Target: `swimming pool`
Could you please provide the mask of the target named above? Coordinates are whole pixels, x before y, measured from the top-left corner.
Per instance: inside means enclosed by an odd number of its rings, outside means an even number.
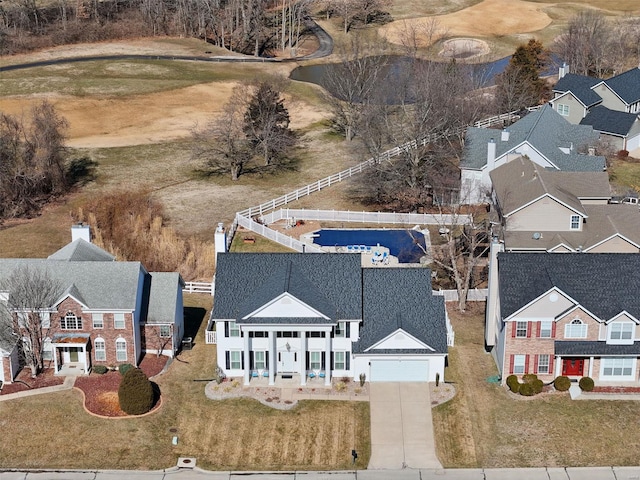
[[[426,247],[424,235],[420,231],[389,229],[382,230],[366,229],[357,230],[327,229],[323,229],[313,233],[315,243],[321,246],[336,246],[363,245],[375,247],[377,245],[388,247],[390,255],[394,256],[398,258],[399,263],[419,263],[420,258],[425,255],[424,250]]]

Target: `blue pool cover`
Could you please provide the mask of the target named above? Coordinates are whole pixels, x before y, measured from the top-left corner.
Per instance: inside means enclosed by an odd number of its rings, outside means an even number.
[[[413,230],[376,230],[370,229],[354,230],[324,229],[314,233],[314,243],[323,246],[337,246],[360,245],[371,246],[374,250],[377,244],[389,248],[390,255],[397,257],[400,263],[418,263],[421,257],[424,256],[425,240],[424,236],[421,232]]]

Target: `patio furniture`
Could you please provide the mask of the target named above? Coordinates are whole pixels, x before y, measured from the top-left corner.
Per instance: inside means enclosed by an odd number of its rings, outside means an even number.
[[[257,371],[252,371],[251,373],[251,377],[253,378],[257,378],[259,375]]]
[[[318,376],[321,378],[325,378],[326,375],[325,372],[320,372]]]
[[[268,371],[264,371],[262,375],[267,378],[269,377],[269,373]]]
[[[315,378],[316,374],[314,372],[310,372],[308,375],[311,379]]]
[[[365,249],[365,253],[370,254],[372,253],[372,247],[370,246],[366,246]]]

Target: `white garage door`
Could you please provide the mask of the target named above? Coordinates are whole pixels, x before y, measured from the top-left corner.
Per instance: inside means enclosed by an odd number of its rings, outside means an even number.
[[[429,364],[428,360],[371,360],[370,382],[427,382],[429,378],[429,374],[428,370]]]
[[[627,150],[630,151],[640,148],[640,135],[638,135],[634,137],[627,140]]]

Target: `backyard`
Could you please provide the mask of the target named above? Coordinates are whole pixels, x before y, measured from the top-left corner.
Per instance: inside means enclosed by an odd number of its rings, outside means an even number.
[[[209,469],[230,470],[343,469],[352,468],[351,449],[356,448],[359,455],[359,466],[366,466],[369,458],[369,408],[367,402],[317,401],[302,401],[290,411],[276,410],[249,399],[215,401],[205,398],[204,387],[213,374],[215,362],[215,345],[206,345],[203,336],[212,297],[204,295],[185,295],[187,335],[192,335],[198,327],[193,350],[182,352],[171,365],[167,373],[155,379],[161,390],[163,401],[157,413],[134,419],[104,419],[88,415],[82,407],[82,394],[74,390],[0,402],[0,428],[4,434],[0,446],[0,465],[6,468],[75,468],[160,469],[174,466],[179,456],[196,457],[198,466]],[[43,440],[42,424],[47,426],[45,435],[51,438],[65,437],[76,439],[63,449],[53,448],[51,442]],[[178,445],[172,446],[172,436],[178,436]]]
[[[570,400],[568,393],[549,393],[526,399],[509,393],[505,388],[487,381],[490,376],[498,374],[492,357],[484,352],[484,303],[471,304],[466,313],[461,314],[451,305],[448,309],[456,335],[456,346],[450,349],[449,365],[445,374],[447,381],[455,384],[458,393],[452,401],[434,408],[433,415],[438,457],[445,468],[477,467],[492,468],[515,467],[544,467],[615,465],[637,465],[637,451],[640,444],[640,430],[629,427],[640,423],[640,412],[636,401]]]

